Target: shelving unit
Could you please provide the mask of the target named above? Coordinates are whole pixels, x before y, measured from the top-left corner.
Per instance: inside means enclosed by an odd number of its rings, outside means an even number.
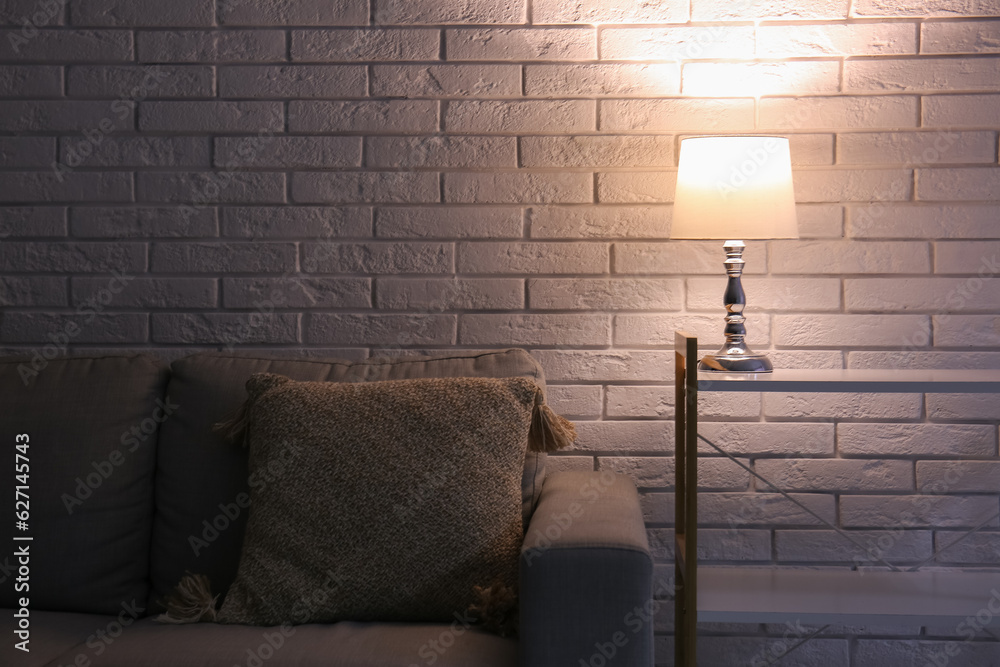
[[[1000,370],[777,370],[768,374],[698,373],[698,339],[681,331],[675,335],[676,444],[675,488],[676,498],[675,533],[675,664],[679,667],[696,667],[696,625],[698,621],[768,623],[791,621],[816,624],[957,624],[980,613],[990,603],[994,589],[1000,591],[1000,572],[944,571],[903,571],[715,567],[697,568],[697,533],[698,392],[791,392],[1000,393]],[[1000,614],[991,613],[993,624],[1000,624]]]

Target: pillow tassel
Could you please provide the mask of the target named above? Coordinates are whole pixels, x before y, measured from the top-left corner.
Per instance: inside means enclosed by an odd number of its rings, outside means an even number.
[[[219,596],[212,596],[209,578],[204,575],[197,575],[186,573],[175,588],[167,596],[165,602],[166,612],[154,619],[158,622],[172,624],[185,624],[216,621],[217,613],[216,604]]]
[[[568,447],[575,441],[577,434],[573,423],[555,413],[544,401],[543,395],[540,390],[536,395],[529,435],[529,450],[535,452],[551,452]]]
[[[519,623],[518,612],[518,600],[517,593],[512,587],[497,581],[487,587],[473,586],[475,601],[467,611],[481,624],[483,628],[502,637],[517,636]]]
[[[247,428],[254,398],[250,396],[229,418],[213,425],[213,431],[219,433],[229,442],[243,442],[245,433]]]
[[[230,418],[213,425],[213,431],[221,433],[227,441],[245,443],[244,437],[248,426],[253,405],[258,398],[272,388],[290,382],[289,378],[275,374],[267,373],[255,373],[247,381],[245,386],[247,391],[248,397]]]

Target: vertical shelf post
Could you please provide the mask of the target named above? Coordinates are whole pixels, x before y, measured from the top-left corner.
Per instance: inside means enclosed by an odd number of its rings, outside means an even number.
[[[695,667],[697,663],[696,653],[697,621],[697,400],[698,386],[697,369],[698,357],[697,338],[679,330],[675,335],[675,631],[675,667]]]

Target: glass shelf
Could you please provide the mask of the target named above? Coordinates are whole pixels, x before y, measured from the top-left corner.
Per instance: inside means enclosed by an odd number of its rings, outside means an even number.
[[[1000,370],[932,370],[910,369],[823,369],[815,370],[777,369],[771,373],[750,374],[699,372],[697,377],[698,391],[713,392],[819,392],[966,393],[989,393],[1000,392]]]

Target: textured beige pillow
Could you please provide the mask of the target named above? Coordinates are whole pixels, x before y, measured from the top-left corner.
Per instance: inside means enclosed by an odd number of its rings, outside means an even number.
[[[250,452],[251,510],[237,578],[226,596],[218,621],[262,625],[346,620],[447,621],[484,601],[474,588],[489,589],[486,604],[509,603],[516,588],[519,549],[522,541],[521,476],[531,429],[533,449],[552,449],[567,444],[573,427],[541,405],[540,389],[528,378],[472,378],[424,379],[359,383],[295,382],[274,374],[256,374],[250,379],[243,423]],[[547,433],[548,442],[536,444]]]

